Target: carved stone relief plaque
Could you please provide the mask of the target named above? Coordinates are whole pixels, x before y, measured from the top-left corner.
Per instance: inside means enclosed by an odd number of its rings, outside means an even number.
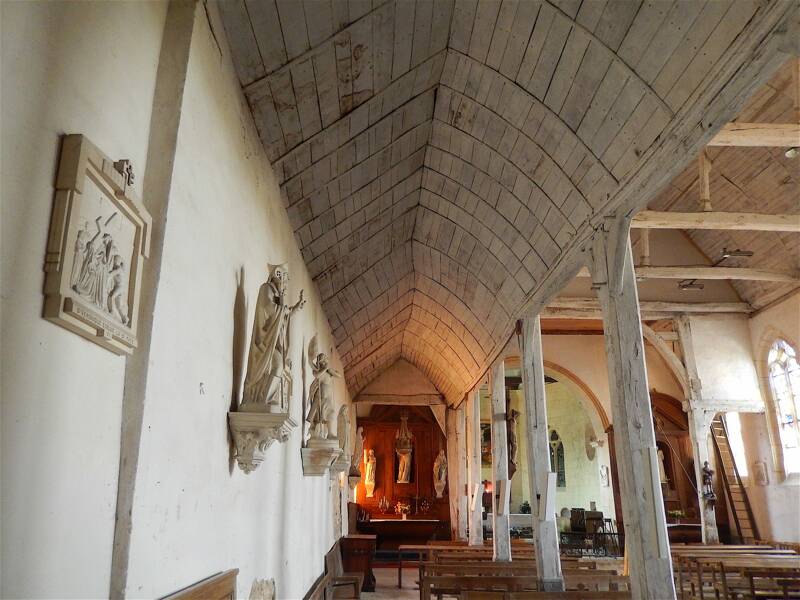
[[[142,263],[149,253],[151,217],[133,190],[133,172],[129,162],[125,160],[115,162],[106,156],[83,135],[67,135],[63,139],[45,262],[44,317],[118,354],[131,354],[137,345],[136,335]]]

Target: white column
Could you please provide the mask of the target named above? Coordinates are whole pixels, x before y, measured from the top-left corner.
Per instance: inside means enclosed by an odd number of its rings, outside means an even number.
[[[447,408],[446,417],[447,441],[447,455],[448,467],[447,471],[448,487],[448,498],[450,507],[451,529],[451,539],[466,540],[467,515],[467,499],[465,491],[465,479],[464,475],[466,464],[466,438],[464,408],[455,410]]]
[[[542,348],[540,320],[538,316],[524,318],[522,324],[522,382],[525,401],[527,448],[527,459],[529,467],[529,479],[533,526],[533,532],[537,561],[537,571],[542,591],[563,591],[564,587],[560,558],[558,533],[553,502],[548,502],[548,494],[555,495],[555,489],[548,489],[549,485],[554,484],[554,478],[551,473],[545,390],[545,379]]]
[[[719,544],[719,536],[715,512],[715,506],[713,502],[709,503],[703,495],[703,480],[702,469],[705,461],[711,462],[709,447],[709,438],[711,422],[716,415],[716,411],[704,409],[700,382],[697,370],[690,322],[688,317],[684,315],[677,319],[678,331],[688,380],[689,394],[687,415],[688,413],[689,431],[694,459],[695,480],[700,510],[702,541],[707,544]]]
[[[505,376],[504,363],[501,357],[492,367],[490,384],[491,388],[492,419],[491,426],[492,450],[492,478],[493,490],[492,494],[493,522],[493,557],[495,561],[511,561],[509,506],[510,492],[510,482],[508,476],[508,454],[506,421]]]
[[[468,475],[469,527],[469,546],[481,546],[483,542],[482,501],[483,488],[481,473],[481,442],[480,419],[480,386],[476,386],[476,388],[468,394],[467,403]]]
[[[597,291],[603,314],[617,463],[620,477],[627,554],[630,570],[632,598],[675,599],[675,592],[660,479],[645,360],[637,291],[627,227],[612,226],[612,233],[597,231],[592,250],[592,268],[593,286]]]

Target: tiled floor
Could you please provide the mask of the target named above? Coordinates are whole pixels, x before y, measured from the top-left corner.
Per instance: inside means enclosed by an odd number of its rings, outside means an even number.
[[[361,598],[365,600],[417,600],[419,597],[419,593],[416,583],[418,576],[418,570],[414,568],[410,569],[403,569],[403,589],[397,589],[397,568],[373,568],[376,579],[376,588],[375,592],[361,594]]]

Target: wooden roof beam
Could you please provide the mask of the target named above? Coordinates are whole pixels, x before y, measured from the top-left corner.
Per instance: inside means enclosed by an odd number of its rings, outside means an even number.
[[[710,146],[775,147],[800,147],[800,123],[746,123],[734,122],[726,125],[714,136],[708,144]]]
[[[755,268],[695,266],[654,266],[646,267],[642,266],[635,268],[636,277],[647,279],[694,279],[717,280],[746,280],[791,283],[800,283],[800,279],[795,272],[760,269]]]
[[[635,266],[635,272],[637,279],[671,279],[682,280],[686,279],[711,280],[745,280],[790,283],[800,283],[800,278],[796,272],[736,267],[679,265],[675,266]],[[588,269],[581,269],[577,277],[590,277]]]
[[[670,212],[645,210],[640,212],[633,217],[630,227],[641,229],[692,229],[789,232],[795,233],[800,232],[800,214],[767,214],[724,212]]]
[[[678,314],[750,314],[754,309],[746,302],[675,302],[653,301],[639,301],[642,318],[648,320],[673,318]],[[602,317],[599,302],[596,298],[582,297],[558,297],[548,303],[541,315],[544,318],[597,319]]]

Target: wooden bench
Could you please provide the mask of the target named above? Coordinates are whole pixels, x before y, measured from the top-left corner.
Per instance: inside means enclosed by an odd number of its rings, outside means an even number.
[[[546,592],[539,591],[533,592],[472,592],[468,591],[461,594],[461,600],[631,600],[631,593],[628,591],[580,591]]]
[[[343,569],[340,544],[338,540],[325,556],[325,563],[326,573],[329,578],[328,588],[331,592],[329,598],[360,598],[361,589],[363,585],[364,573],[345,573]],[[342,594],[352,592],[352,595],[344,595]]]
[[[674,574],[676,582],[676,591],[682,600],[720,596],[719,585],[720,571],[724,566],[737,567],[767,567],[778,564],[774,562],[779,560],[781,564],[797,564],[800,568],[800,559],[791,551],[777,549],[766,547],[732,547],[728,549],[718,546],[707,547],[697,546],[690,550],[683,548],[678,552],[673,552]]]
[[[434,594],[440,597],[444,594],[464,597],[463,592],[494,591],[501,590],[505,592],[513,591],[508,578],[518,578],[521,585],[530,591],[538,589],[538,580],[535,563],[528,561],[500,562],[491,561],[459,561],[451,563],[431,562],[420,562],[420,590],[428,589],[430,594]],[[566,591],[603,592],[629,592],[629,578],[608,570],[580,569],[564,569],[563,574]],[[463,586],[461,580],[467,583],[481,581],[484,582],[468,588]],[[452,582],[450,578],[454,578],[458,582],[449,587]]]
[[[455,594],[463,596],[463,592],[474,591],[501,591],[505,592],[520,591],[536,591],[538,587],[538,576],[504,575],[489,576],[483,575],[472,576],[456,575],[426,575],[420,583],[420,600],[431,600],[431,594]]]
[[[232,569],[211,576],[169,595],[163,597],[162,600],[234,600],[236,596],[236,578],[238,573],[238,569]]]
[[[415,564],[425,561],[435,560],[439,553],[457,554],[467,559],[486,559],[491,560],[493,556],[493,549],[491,545],[475,546],[469,546],[462,542],[456,543],[452,542],[442,543],[438,541],[433,541],[426,544],[408,544],[399,546],[398,565],[398,588],[402,588],[403,553],[410,553],[418,555]],[[512,557],[520,557],[524,554],[533,556],[534,547],[526,541],[512,542]]]

